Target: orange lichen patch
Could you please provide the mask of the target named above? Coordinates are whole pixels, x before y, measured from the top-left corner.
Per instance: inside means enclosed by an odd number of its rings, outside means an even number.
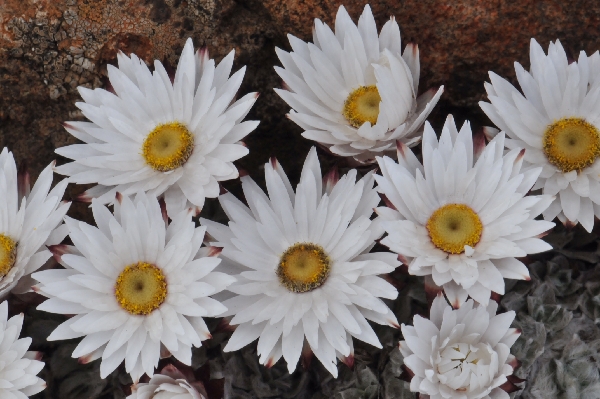
[[[60,50],[65,50],[65,51],[71,48],[71,47],[80,48],[83,46],[83,40],[79,39],[75,39],[67,38],[69,39],[62,40],[58,42],[57,43],[57,49]]]
[[[6,16],[20,16],[21,18],[34,20],[43,23],[46,21],[56,20],[61,18],[62,16],[64,5],[62,2],[54,0],[43,0],[35,2],[31,1],[15,0],[2,0],[0,3],[0,27],[2,22],[7,20]],[[11,40],[14,38],[10,31],[2,30],[2,35],[6,35]]]
[[[185,38],[181,36],[179,30],[174,27],[183,25],[182,21],[171,21],[172,11],[175,7],[179,8],[178,16],[188,16],[203,22],[202,15],[198,15],[197,3],[201,3],[203,11],[214,11],[214,0],[206,0],[190,1],[183,3],[172,0],[148,0],[144,1],[134,0],[119,1],[115,0],[77,1],[77,20],[74,25],[80,27],[93,34],[106,35],[100,54],[100,59],[107,60],[113,59],[119,49],[127,54],[134,52],[143,59],[150,62],[154,59],[175,59],[177,53],[172,50],[181,46]]]
[[[150,50],[151,46],[149,37],[151,37],[153,32],[160,34],[161,29],[149,19],[147,10],[139,7],[139,2],[127,1],[120,3],[110,0],[99,0],[101,1],[79,2],[77,12],[78,20],[73,23],[77,26],[84,25],[86,30],[94,34],[103,33],[110,25],[111,29],[99,49],[97,60],[110,61],[115,59],[117,51],[121,50],[128,54],[140,48],[136,45],[129,45],[130,41],[134,43],[140,42],[140,38],[145,38],[146,44],[144,54],[136,54],[144,59],[152,55]]]
[[[118,51],[121,51],[126,54],[134,54],[143,59],[152,59],[152,45],[149,38],[129,33],[120,33],[115,35],[104,44],[100,51],[99,58],[101,60],[111,60],[116,58]]]
[[[134,53],[150,64],[156,59],[175,65],[187,36],[209,38],[214,28],[213,14],[215,10],[215,0],[143,0],[65,0],[61,1],[39,0],[35,3],[16,0],[7,0],[0,3],[0,47],[9,50],[8,57],[15,59],[25,59],[29,67],[39,74],[51,99],[56,99],[68,93],[75,93],[78,86],[93,88],[103,86],[102,80],[106,74],[106,64],[115,64],[118,50],[128,54]]]

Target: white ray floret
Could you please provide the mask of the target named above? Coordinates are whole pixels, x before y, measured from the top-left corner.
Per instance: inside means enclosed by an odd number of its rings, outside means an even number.
[[[440,293],[433,301],[429,320],[418,315],[414,316],[413,326],[401,325],[404,341],[400,341],[399,346],[406,366],[414,373],[410,385],[411,391],[429,395],[429,399],[446,399],[450,398],[473,399],[510,399],[509,395],[500,387],[514,371],[515,357],[510,354],[510,349],[521,333],[510,327],[515,317],[515,311],[497,314],[498,304],[493,300],[486,306],[479,304],[475,306],[473,301],[469,300],[456,310],[446,303],[446,299]]]
[[[156,198],[140,193],[132,200],[127,197],[119,197],[122,201],[115,201],[114,215],[97,200],[92,200],[92,210],[98,227],[68,218],[69,235],[75,246],[63,249],[60,258],[65,270],[48,270],[36,273],[33,277],[41,283],[34,290],[49,298],[37,308],[52,313],[75,315],[55,329],[47,339],[51,341],[84,337],[71,355],[86,363],[101,357],[100,373],[103,379],[124,361],[126,370],[136,383],[142,374],[152,375],[162,353],[170,353],[183,363],[189,365],[191,361],[191,346],[200,347],[201,341],[211,337],[203,318],[218,315],[227,309],[222,304],[208,296],[221,291],[235,279],[213,270],[221,260],[207,255],[211,249],[201,246],[205,231],[204,227],[196,227],[191,218],[192,209],[173,215],[172,223],[167,226]]]
[[[552,220],[557,216],[564,223],[575,224],[580,223],[588,232],[594,227],[594,217],[600,215],[600,108],[600,54],[596,51],[590,58],[582,50],[577,62],[570,62],[560,42],[550,43],[547,56],[536,41],[532,38],[530,52],[531,67],[529,72],[515,61],[516,74],[522,93],[501,77],[490,71],[490,82],[485,85],[490,103],[480,102],[480,106],[496,126],[503,130],[509,138],[505,141],[508,148],[526,148],[524,161],[529,164],[543,169],[533,189],[543,189],[543,193],[557,197],[543,214],[546,220]],[[495,129],[488,129],[491,134],[495,134]]]
[[[393,16],[384,26],[379,34],[369,5],[366,5],[357,25],[353,23],[345,8],[340,5],[335,22],[335,33],[324,23],[316,18],[313,33],[313,43],[307,43],[291,35],[287,35],[293,51],[289,53],[277,48],[277,54],[284,68],[275,67],[276,71],[283,80],[287,90],[274,89],[293,109],[288,117],[305,130],[303,136],[328,148],[332,153],[343,156],[351,156],[362,162],[372,161],[375,155],[393,152],[396,140],[401,140],[409,145],[416,144],[420,139],[420,128],[443,92],[443,86],[436,91],[430,91],[417,98],[420,70],[418,46],[409,43],[402,53],[399,27]]]
[[[388,235],[381,242],[400,255],[411,274],[431,277],[436,285],[442,286],[453,306],[458,307],[469,296],[486,306],[492,291],[504,295],[504,278],[517,279],[529,279],[528,268],[516,258],[548,250],[551,246],[537,237],[554,226],[552,222],[534,219],[552,202],[553,197],[546,195],[525,197],[542,169],[536,168],[522,171],[523,151],[515,148],[504,155],[504,134],[499,134],[483,149],[483,142],[475,153],[471,128],[467,121],[458,133],[453,118],[448,116],[439,141],[430,125],[426,123],[422,147],[423,165],[411,150],[399,142],[398,163],[387,157],[377,158],[383,176],[375,176],[379,190],[387,199],[389,207],[376,208],[376,213],[386,220],[383,225]]]
[[[9,292],[22,293],[29,291],[34,282],[29,275],[41,267],[51,258],[51,252],[45,247],[59,244],[67,236],[67,229],[63,223],[63,218],[70,206],[70,203],[61,202],[68,182],[63,180],[50,190],[53,179],[52,164],[47,166],[40,174],[32,190],[30,190],[29,176],[25,170],[18,173],[13,154],[5,147],[0,154],[0,298],[6,296]]]
[[[85,102],[75,104],[91,122],[69,122],[64,125],[71,134],[86,143],[59,148],[55,152],[75,161],[55,168],[57,172],[69,176],[71,181],[80,184],[98,183],[84,194],[81,199],[97,198],[103,203],[113,203],[116,191],[129,196],[142,190],[153,196],[163,196],[170,215],[191,206],[201,209],[206,199],[219,196],[219,181],[238,178],[238,171],[233,162],[246,155],[249,151],[240,141],[257,127],[258,121],[242,121],[256,100],[257,94],[252,92],[233,102],[244,77],[245,66],[230,76],[234,55],[232,50],[217,66],[204,49],[194,53],[192,41],[187,39],[172,83],[163,65],[155,60],[153,74],[135,54],[128,57],[122,53],[118,54],[119,68],[108,65],[108,75],[115,94],[102,89],[91,90],[79,86],[79,91]]]
[[[307,156],[295,194],[281,166],[274,160],[265,166],[267,196],[250,177],[241,179],[248,207],[229,193],[218,198],[230,220],[228,227],[202,218],[201,223],[207,226],[208,232],[217,241],[213,244],[222,248],[223,270],[235,276],[238,281],[227,289],[236,295],[223,303],[229,308],[225,314],[234,316],[230,323],[237,326],[224,351],[234,351],[258,339],[260,362],[270,367],[283,355],[291,374],[295,369],[305,340],[316,356],[332,375],[337,376],[336,356],[346,361],[353,358],[353,337],[380,348],[381,344],[367,320],[383,325],[398,326],[395,315],[380,298],[395,299],[397,290],[378,275],[391,272],[400,264],[393,253],[368,253],[383,232],[378,221],[369,219],[380,200],[373,187],[374,181],[372,172],[356,182],[356,170],[352,170],[337,181],[333,174],[322,184],[321,170],[314,146]]]
[[[186,379],[184,374],[179,371],[174,365],[169,365],[162,369],[160,374],[154,374],[148,383],[140,383],[132,385],[132,393],[126,399],[205,399],[207,398],[198,391],[200,390],[205,392],[201,383],[197,386]]]
[[[44,381],[36,375],[44,368],[44,363],[38,360],[41,357],[39,352],[27,351],[32,343],[32,339],[28,337],[19,339],[21,332],[24,316],[21,314],[8,318],[8,302],[5,301],[0,304],[0,397],[4,399],[23,399],[32,396],[45,389],[46,385]]]

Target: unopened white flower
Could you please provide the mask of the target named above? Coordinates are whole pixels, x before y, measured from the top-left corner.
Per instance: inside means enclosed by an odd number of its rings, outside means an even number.
[[[119,68],[108,65],[108,76],[115,95],[103,89],[90,90],[79,86],[79,92],[85,101],[75,104],[91,122],[68,122],[64,126],[72,135],[86,143],[57,148],[57,153],[75,161],[55,168],[57,172],[69,176],[71,181],[79,184],[98,183],[84,194],[81,199],[97,198],[103,203],[113,203],[116,191],[127,196],[143,191],[153,196],[163,196],[170,216],[192,205],[201,209],[206,199],[219,196],[219,181],[237,178],[239,173],[232,162],[246,155],[249,150],[239,142],[259,125],[257,121],[241,122],[255,102],[257,94],[251,93],[233,102],[244,76],[245,66],[230,77],[234,54],[232,50],[216,67],[214,60],[209,59],[206,48],[194,54],[192,40],[187,39],[172,83],[163,65],[156,60],[154,64],[155,69],[152,74],[143,61],[133,54],[129,58],[122,53],[118,54]]]
[[[322,144],[335,154],[343,156],[351,156],[362,162],[372,161],[375,155],[395,150],[395,140],[401,140],[410,145],[419,141],[420,137],[418,131],[443,92],[443,86],[436,91],[430,91],[417,98],[420,69],[418,46],[409,43],[402,53],[399,26],[393,17],[384,25],[379,34],[369,5],[366,5],[357,25],[353,23],[345,8],[340,5],[335,22],[335,33],[324,23],[316,18],[313,33],[313,43],[307,43],[291,35],[287,35],[293,51],[289,53],[277,48],[276,52],[284,68],[275,67],[276,71],[283,80],[288,90],[274,90],[293,108],[288,117],[305,130],[304,137]]]
[[[115,201],[114,215],[97,200],[92,200],[92,210],[98,227],[68,218],[69,235],[75,246],[60,257],[65,270],[54,269],[35,273],[33,277],[41,283],[34,289],[49,298],[37,308],[55,314],[76,314],[56,328],[48,337],[50,341],[84,337],[71,355],[87,363],[101,357],[100,376],[105,379],[124,359],[126,370],[136,382],[144,372],[152,376],[163,347],[182,363],[189,365],[191,361],[191,346],[200,347],[201,341],[211,337],[203,317],[218,315],[227,309],[222,304],[208,296],[221,291],[234,280],[231,276],[212,271],[221,259],[206,256],[210,249],[201,246],[205,231],[204,227],[195,227],[190,210],[175,214],[167,228],[157,199],[141,193],[133,199],[121,197],[121,202]]]
[[[490,71],[491,84],[484,84],[491,103],[479,102],[480,106],[496,126],[503,130],[510,139],[505,141],[508,148],[525,148],[524,162],[537,167],[542,167],[542,171],[533,189],[542,188],[545,194],[555,195],[556,199],[543,214],[546,220],[552,220],[557,216],[563,223],[580,224],[588,231],[592,231],[595,216],[600,216],[600,98],[600,55],[597,51],[590,58],[582,50],[577,62],[570,62],[560,42],[550,43],[547,56],[536,41],[532,38],[530,53],[531,71],[527,72],[519,63],[515,62],[516,74],[522,93],[504,79]]]
[[[504,278],[517,279],[529,279],[528,268],[516,258],[548,250],[551,246],[537,237],[555,225],[551,222],[535,219],[554,199],[550,196],[525,196],[537,179],[542,168],[521,171],[523,151],[515,148],[504,155],[504,134],[497,135],[476,157],[471,129],[467,121],[458,133],[453,118],[448,116],[439,141],[430,125],[426,123],[422,147],[423,165],[406,145],[399,144],[398,163],[387,157],[377,159],[383,176],[375,176],[379,190],[389,201],[390,207],[380,207],[375,210],[385,221],[383,225],[388,235],[380,242],[402,256],[411,274],[431,276],[436,285],[442,286],[453,306],[458,307],[468,296],[485,305],[493,292],[504,294]]]
[[[5,147],[0,154],[0,297],[4,297],[10,292],[21,293],[29,291],[34,282],[29,275],[44,265],[51,256],[51,252],[45,247],[58,244],[66,237],[68,231],[62,220],[71,204],[62,202],[67,180],[61,181],[50,191],[53,179],[52,164],[47,166],[40,174],[32,190],[30,190],[29,176],[25,171],[18,173],[13,154]]]
[[[194,384],[187,381],[184,375],[172,365],[164,367],[160,374],[154,374],[148,383],[140,383],[132,385],[132,394],[127,397],[127,399],[207,399],[194,386]]]
[[[241,178],[248,207],[229,193],[218,198],[230,221],[228,226],[202,219],[201,223],[207,226],[209,234],[218,241],[213,244],[222,248],[223,269],[238,280],[227,289],[237,295],[223,303],[229,308],[225,315],[235,315],[230,323],[237,326],[224,351],[234,351],[259,338],[257,349],[261,363],[270,367],[283,355],[291,374],[296,368],[305,340],[316,356],[332,375],[337,376],[336,355],[344,360],[353,359],[353,337],[380,348],[380,343],[367,319],[379,324],[399,327],[394,314],[380,298],[396,299],[397,289],[377,275],[392,272],[399,264],[394,253],[368,253],[383,232],[378,222],[370,219],[374,207],[381,201],[373,187],[374,181],[372,172],[356,182],[356,170],[352,170],[338,180],[332,175],[322,184],[321,170],[314,146],[307,156],[295,194],[277,160],[265,165],[265,175],[268,197],[249,177]]]
[[[20,399],[27,398],[45,389],[46,385],[44,381],[36,375],[44,368],[44,363],[36,359],[40,357],[38,352],[31,351],[27,351],[31,345],[32,339],[28,337],[19,339],[24,318],[23,314],[16,315],[8,319],[8,303],[5,301],[0,304],[0,397],[4,399]]]
[[[500,387],[513,372],[514,356],[510,354],[510,349],[521,333],[510,326],[515,317],[515,312],[511,311],[496,315],[498,304],[493,300],[486,306],[481,305],[475,306],[473,301],[469,300],[458,309],[453,309],[447,303],[443,295],[438,295],[434,300],[431,308],[429,320],[415,314],[413,321],[414,326],[401,325],[404,340],[398,344],[405,364],[414,374],[410,383],[410,390],[428,395],[432,399],[508,399],[509,395]]]

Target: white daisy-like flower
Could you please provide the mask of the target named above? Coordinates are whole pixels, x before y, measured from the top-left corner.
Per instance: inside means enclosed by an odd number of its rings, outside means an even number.
[[[32,339],[28,337],[19,339],[24,318],[23,314],[16,315],[8,319],[8,302],[5,301],[0,304],[0,397],[4,399],[25,399],[45,389],[46,385],[44,381],[36,375],[44,368],[44,363],[36,359],[41,358],[39,352],[31,351],[27,351],[32,343]]]
[[[58,244],[66,237],[68,230],[62,222],[64,216],[70,207],[70,203],[61,202],[68,182],[63,180],[50,190],[53,180],[52,164],[47,166],[41,173],[32,189],[30,190],[29,176],[25,170],[18,173],[13,154],[5,147],[0,154],[0,297],[6,296],[9,292],[20,293],[28,292],[35,282],[30,278],[30,274],[37,270],[46,263],[51,256],[51,252],[45,247]]]
[[[385,221],[383,225],[388,235],[381,242],[400,255],[411,274],[431,276],[435,284],[442,286],[453,306],[457,307],[466,300],[467,295],[486,306],[492,292],[504,294],[504,278],[517,279],[529,279],[528,268],[516,258],[548,250],[551,246],[537,237],[553,227],[555,223],[534,219],[554,200],[550,195],[525,196],[537,179],[542,168],[521,171],[523,151],[515,148],[504,155],[504,134],[499,134],[485,147],[475,148],[470,126],[467,121],[458,133],[453,118],[448,116],[439,141],[428,122],[425,127],[422,150],[424,160],[422,165],[411,150],[399,142],[398,163],[387,157],[377,159],[383,176],[375,176],[379,191],[387,198],[390,207],[380,207],[375,210]]]
[[[132,394],[127,397],[127,399],[206,399],[206,397],[199,392],[194,385],[194,383],[190,383],[180,371],[171,364],[162,369],[160,374],[154,374],[148,383],[140,383],[132,385]]]
[[[98,198],[102,203],[113,203],[117,191],[126,196],[144,191],[153,196],[163,196],[170,215],[193,205],[201,209],[206,199],[219,196],[219,181],[238,178],[238,171],[233,162],[246,155],[249,151],[240,141],[257,127],[258,121],[241,122],[257,99],[257,93],[251,93],[233,102],[244,76],[245,66],[229,77],[233,63],[234,51],[230,52],[216,67],[205,48],[194,54],[192,40],[187,39],[172,83],[163,65],[156,60],[154,74],[134,53],[129,58],[122,53],[118,54],[118,68],[108,65],[108,75],[115,94],[102,89],[91,90],[79,86],[79,92],[85,101],[75,104],[91,122],[67,122],[64,126],[72,135],[86,143],[59,148],[55,152],[75,161],[55,168],[58,173],[70,176],[70,181],[80,184],[99,183],[83,195],[82,199]]]
[[[556,195],[556,199],[543,214],[546,220],[553,220],[557,215],[563,223],[575,224],[580,223],[588,231],[592,230],[595,216],[600,216],[600,104],[600,55],[597,51],[590,58],[582,50],[577,62],[570,62],[560,42],[550,43],[547,56],[536,41],[532,38],[530,51],[531,71],[527,72],[519,63],[515,62],[516,75],[523,94],[504,79],[490,71],[491,83],[484,84],[491,103],[479,102],[480,106],[496,126],[503,130],[510,139],[505,141],[508,148],[525,148],[525,162],[543,169],[533,189],[542,188],[545,194]]]
[[[289,90],[274,89],[293,109],[288,117],[305,130],[303,137],[317,142],[328,148],[332,153],[343,156],[352,156],[360,162],[372,161],[375,155],[395,150],[395,140],[401,140],[410,145],[418,142],[420,138],[419,130],[443,92],[443,86],[436,90],[429,91],[417,98],[420,69],[418,46],[409,43],[402,53],[399,27],[393,16],[383,27],[379,35],[370,6],[366,5],[357,25],[353,23],[345,8],[340,5],[335,22],[335,33],[324,23],[316,18],[313,33],[313,43],[307,43],[291,35],[287,35],[293,51],[289,53],[276,47],[276,52],[283,66],[274,68]]]
[[[433,302],[430,313],[430,321],[416,314],[413,320],[414,326],[401,325],[404,341],[400,341],[399,346],[406,366],[414,373],[410,385],[411,391],[429,395],[429,399],[507,399],[511,397],[500,387],[513,372],[516,358],[509,353],[511,347],[520,335],[516,329],[510,327],[516,313],[512,311],[496,315],[498,304],[493,300],[486,306],[479,304],[475,307],[473,301],[469,300],[456,310],[448,305],[443,295],[438,295]]]
[[[400,263],[394,253],[368,253],[383,232],[377,221],[369,220],[380,200],[374,188],[373,172],[356,181],[356,169],[338,180],[330,173],[323,184],[315,147],[308,153],[295,194],[282,168],[275,159],[264,166],[268,197],[248,176],[241,179],[248,207],[229,193],[218,198],[230,221],[228,226],[201,219],[216,242],[212,245],[222,247],[223,269],[239,280],[227,289],[237,295],[223,302],[229,309],[223,315],[234,315],[229,324],[238,325],[224,350],[233,352],[257,339],[260,362],[270,367],[283,355],[290,373],[295,370],[305,339],[315,355],[332,375],[337,376],[336,356],[347,362],[353,359],[353,337],[380,348],[380,343],[367,319],[379,324],[399,327],[394,314],[380,298],[396,299],[397,289],[377,275],[392,272]]]
[[[66,269],[45,270],[32,276],[41,283],[34,290],[49,298],[37,308],[54,313],[76,315],[57,327],[48,337],[50,341],[84,337],[71,355],[86,363],[101,357],[100,373],[103,379],[125,360],[125,368],[136,382],[143,373],[152,375],[162,352],[169,352],[183,363],[189,365],[191,361],[191,346],[200,347],[201,341],[211,337],[203,317],[217,315],[227,310],[221,303],[209,297],[227,287],[235,279],[222,273],[212,272],[221,260],[209,255],[211,248],[201,246],[205,231],[204,227],[196,227],[191,218],[191,209],[174,215],[171,224],[167,227],[157,199],[140,193],[133,200],[124,196],[114,203],[114,215],[97,200],[92,200],[92,210],[98,227],[68,218],[69,235],[75,246],[64,251],[59,260]]]

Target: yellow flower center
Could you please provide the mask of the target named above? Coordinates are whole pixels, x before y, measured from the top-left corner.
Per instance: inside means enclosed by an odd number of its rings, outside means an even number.
[[[366,122],[370,122],[372,126],[376,124],[379,113],[379,106],[381,99],[377,87],[373,85],[371,86],[362,86],[350,93],[344,104],[343,115],[353,127],[358,128]]]
[[[570,172],[575,170],[579,171],[593,164],[596,159],[600,154],[600,135],[597,128],[583,119],[577,118],[564,118],[548,126],[544,134],[543,141],[543,150],[550,163],[558,168],[564,173]]]
[[[162,271],[155,265],[143,262],[139,262],[128,266],[121,272],[117,279],[115,287],[115,295],[117,300],[121,307],[130,313],[136,315],[147,315],[158,308],[165,300],[167,293],[167,285],[165,277]]]
[[[480,219],[476,213],[469,207],[463,204],[448,204],[439,208],[432,214],[427,222],[426,227],[433,244],[438,248],[448,253],[455,254],[463,253],[465,245],[473,247],[478,243],[481,237],[482,229],[482,224]]]
[[[16,261],[17,251],[17,243],[9,237],[0,233],[0,277],[4,277],[10,270],[14,265]]]
[[[157,171],[164,172],[170,171],[178,168],[185,164],[191,155],[194,147],[194,137],[189,131],[185,125],[177,122],[170,123],[159,125],[151,132],[148,135],[144,141],[142,149],[142,154],[147,164]]]
[[[301,293],[310,291],[316,289],[324,283],[330,272],[330,260],[321,246],[309,243],[296,243],[287,249],[282,255],[276,272],[282,285],[292,292]]]

